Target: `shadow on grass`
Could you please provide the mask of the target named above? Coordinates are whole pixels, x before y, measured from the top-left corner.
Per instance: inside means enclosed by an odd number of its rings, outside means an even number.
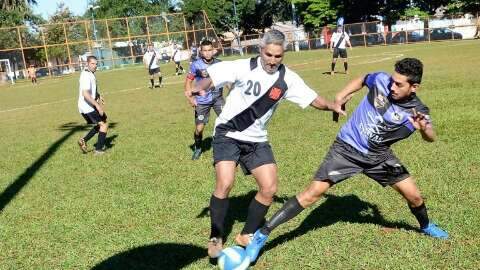
[[[77,132],[89,130],[91,127],[84,125],[80,125],[74,122],[70,122],[62,125],[57,130],[64,131],[69,131],[52,144],[45,152],[20,175],[0,194],[0,213],[22,189],[23,187],[27,185],[30,180],[36,173],[44,164],[58,149],[67,139]]]
[[[129,270],[140,269],[144,270],[149,269],[158,269],[169,270],[180,269],[206,256],[207,254],[206,249],[194,245],[175,243],[160,243],[157,244],[139,247],[117,254],[101,262],[92,268],[92,270],[108,270],[112,269],[119,270]]]
[[[204,138],[202,141],[202,146],[201,144],[202,152],[205,152],[211,149],[212,147],[212,143],[213,139],[210,135],[210,137]],[[192,144],[188,147],[193,151],[194,151],[195,145],[196,144]]]
[[[266,245],[264,250],[272,249],[278,245],[294,239],[307,233],[310,231],[329,226],[338,222],[360,223],[363,224],[367,223],[379,225],[385,228],[392,228],[418,231],[418,229],[404,222],[392,222],[384,219],[382,216],[380,211],[376,205],[362,200],[355,195],[339,196],[329,194],[325,194],[326,199],[317,207],[304,219],[299,227],[290,232],[275,238]]]
[[[235,222],[245,222],[247,218],[248,207],[250,203],[255,196],[258,191],[250,191],[249,193],[239,196],[229,197],[229,207],[227,215],[225,221],[225,238],[231,233],[233,226]],[[197,216],[197,218],[209,217],[209,208],[208,206],[204,208]],[[274,202],[283,204],[289,198],[283,197],[274,196]]]

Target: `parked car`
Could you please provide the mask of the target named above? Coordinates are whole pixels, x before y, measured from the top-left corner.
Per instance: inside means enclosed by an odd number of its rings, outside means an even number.
[[[452,39],[452,37],[455,39],[462,39],[462,34],[457,32],[455,32],[447,28],[438,28],[436,29],[430,30],[430,39],[433,40],[445,40]]]

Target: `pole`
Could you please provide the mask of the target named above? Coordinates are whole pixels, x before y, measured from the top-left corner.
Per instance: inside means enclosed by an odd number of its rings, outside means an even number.
[[[237,1],[233,0],[234,13],[235,25],[235,29],[234,29],[237,42],[240,54],[241,55],[243,56],[243,49],[241,45],[241,42],[239,36],[238,19],[236,6],[236,2]]]

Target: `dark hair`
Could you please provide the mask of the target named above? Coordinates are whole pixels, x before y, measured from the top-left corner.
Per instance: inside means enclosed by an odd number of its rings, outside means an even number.
[[[200,44],[200,47],[207,46],[213,46],[213,45],[212,41],[211,41],[207,39],[203,40],[202,40]]]
[[[87,63],[89,63],[92,59],[97,60],[96,56],[90,55],[92,56],[88,56],[87,59]]]
[[[396,62],[395,67],[395,71],[400,74],[406,76],[407,76],[408,80],[407,81],[411,84],[416,84],[414,83],[420,84],[422,79],[423,71],[423,65],[421,61],[415,58],[405,58]]]

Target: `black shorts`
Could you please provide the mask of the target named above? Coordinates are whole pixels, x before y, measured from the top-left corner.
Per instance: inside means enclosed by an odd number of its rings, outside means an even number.
[[[225,102],[222,96],[221,96],[214,99],[213,103],[209,104],[198,104],[195,108],[195,123],[196,125],[201,124],[207,124],[209,120],[209,118],[211,107],[214,110],[217,116],[220,115],[221,112],[225,103]]]
[[[149,69],[148,73],[150,74],[148,75],[153,75],[159,73],[160,73],[160,69],[158,66],[157,68],[151,69]]]
[[[84,113],[81,114],[88,124],[97,124],[100,122],[107,122],[107,116],[105,112],[104,113],[102,117],[97,110],[93,110],[95,111],[88,113],[84,114]]]
[[[392,185],[409,177],[409,173],[390,149],[382,155],[367,155],[359,151],[341,140],[337,139],[333,144],[316,173],[313,179],[320,180],[328,180],[335,184],[340,182],[359,173],[363,173],[383,186]]]
[[[347,58],[347,51],[346,49],[334,48],[333,54],[333,58],[338,58],[340,55],[340,58]]]
[[[236,163],[241,165],[243,171],[246,175],[251,174],[251,171],[256,168],[266,164],[276,164],[270,144],[267,142],[252,142],[242,141],[220,135],[214,137],[212,144],[213,151],[214,165],[218,162],[223,161],[235,161]]]

